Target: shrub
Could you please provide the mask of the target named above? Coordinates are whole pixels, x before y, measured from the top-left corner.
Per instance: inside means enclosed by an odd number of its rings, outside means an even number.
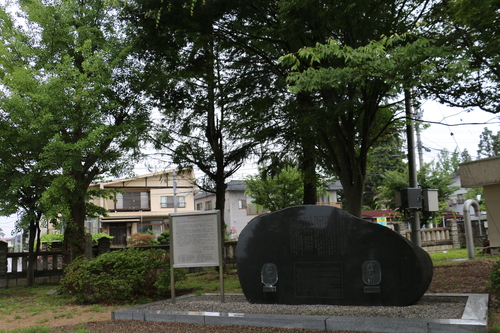
[[[65,268],[65,274],[60,283],[61,292],[70,295],[77,303],[99,303],[133,301],[141,297],[156,298],[165,295],[169,291],[168,287],[170,283],[169,258],[161,249],[142,251],[138,249],[131,248],[104,254],[90,261],[84,258],[78,258]],[[175,279],[179,281],[185,279],[186,270],[175,270]]]
[[[115,236],[110,236],[104,233],[93,233],[95,234],[91,234],[93,243],[97,243],[100,238],[104,238],[113,239],[114,237]]]
[[[157,241],[155,236],[151,234],[137,233],[135,233],[131,235],[131,236],[128,240],[128,244],[131,246],[137,246],[154,245],[158,245],[158,241]]]
[[[62,234],[45,234],[40,236],[40,241],[42,242],[46,242],[47,249],[49,250],[52,248],[53,244],[53,243],[60,244],[62,243],[64,239],[64,235]]]
[[[163,232],[158,237],[157,239],[160,244],[169,244],[169,232],[168,230]]]
[[[491,284],[491,288],[496,294],[500,294],[500,261],[497,261],[497,263],[495,263],[491,270],[490,277]]]

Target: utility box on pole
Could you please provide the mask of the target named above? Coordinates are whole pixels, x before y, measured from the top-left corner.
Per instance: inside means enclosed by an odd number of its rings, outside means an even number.
[[[420,188],[406,188],[400,190],[400,204],[399,206],[404,209],[421,209],[423,208],[422,191]],[[396,201],[398,201],[397,198]]]
[[[438,190],[436,189],[425,189],[422,191],[423,197],[423,209],[424,211],[433,212],[439,211]]]

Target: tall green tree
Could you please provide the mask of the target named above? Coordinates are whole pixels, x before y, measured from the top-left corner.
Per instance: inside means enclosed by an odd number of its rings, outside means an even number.
[[[333,171],[340,179],[346,196],[347,210],[355,216],[360,216],[369,151],[398,118],[398,106],[393,104],[397,94],[415,85],[418,79],[415,74],[425,72],[425,62],[432,48],[429,41],[412,33],[388,35],[381,38],[367,33],[364,37],[365,46],[358,39],[352,45],[341,39],[331,39],[327,44],[318,44],[313,48],[305,48],[296,53],[282,58],[283,63],[294,70],[290,77],[292,91],[316,91],[322,97],[322,124],[316,127],[322,138],[318,143],[323,155],[323,166]],[[389,29],[385,20],[382,26]]]
[[[258,174],[253,176],[248,176],[245,180],[246,194],[252,198],[252,203],[261,206],[268,211],[273,212],[284,208],[303,204],[303,186],[302,175],[296,167],[286,167],[273,175],[268,175],[263,168]]]
[[[0,6],[0,28],[2,35],[0,42],[0,83],[3,88],[0,93],[0,183],[2,190],[0,194],[0,214],[6,216],[12,215],[17,213],[16,230],[28,235],[28,250],[29,254],[26,281],[29,286],[34,285],[34,274],[36,263],[36,252],[38,252],[40,232],[40,220],[45,210],[41,201],[42,196],[54,179],[54,175],[48,169],[39,167],[38,163],[41,159],[41,154],[45,146],[49,142],[51,135],[47,128],[36,126],[39,121],[36,110],[38,106],[37,101],[33,98],[36,94],[38,85],[31,77],[37,72],[27,67],[27,63],[36,58],[35,50],[25,43],[28,37],[26,33],[16,28],[16,21]]]
[[[36,0],[25,0],[20,2],[20,15],[27,28],[16,26],[12,29],[24,29],[25,37],[21,40],[25,48],[29,48],[32,56],[24,60],[12,82],[5,82],[11,92],[6,97],[18,96],[25,101],[32,101],[32,122],[28,126],[50,134],[49,138],[37,157],[36,168],[50,171],[55,176],[50,185],[44,192],[40,201],[48,218],[57,218],[64,226],[63,260],[66,265],[84,252],[85,242],[84,222],[87,215],[104,212],[88,202],[89,195],[104,195],[104,193],[88,193],[87,188],[96,177],[106,173],[117,176],[133,166],[134,156],[130,154],[136,152],[142,136],[148,128],[148,112],[142,103],[141,96],[134,92],[133,86],[140,71],[140,64],[128,56],[128,44],[121,32],[123,27],[117,19],[116,10],[106,5],[105,1],[97,0],[40,1]]]
[[[398,172],[402,172],[407,169],[407,165],[403,161],[406,155],[404,152],[404,140],[401,133],[403,133],[402,126],[404,122],[397,122],[394,126],[387,131],[374,145],[368,154],[367,169],[365,184],[365,189],[363,197],[363,210],[375,210],[380,208],[377,202],[379,187],[384,183],[384,175],[389,171]]]
[[[444,51],[439,53],[439,59],[435,63],[434,79],[429,81],[425,86],[426,90],[441,102],[452,106],[465,107],[478,107],[486,111],[495,113],[500,112],[500,97],[499,93],[500,75],[500,56],[498,52],[500,44],[500,28],[498,24],[499,15],[498,10],[500,6],[498,0],[484,0],[480,1],[468,0],[442,0],[434,3],[434,9],[427,21],[432,28],[427,31],[428,34],[439,41]]]
[[[271,100],[266,94],[265,88],[271,84],[261,69],[257,71],[243,49],[228,31],[230,25],[228,16],[233,4],[222,1],[196,2],[193,7],[190,1],[175,0],[164,3],[144,2],[126,4],[127,18],[131,24],[130,34],[136,37],[137,54],[150,65],[145,68],[150,78],[144,88],[154,101],[163,116],[153,139],[156,147],[166,153],[179,168],[195,166],[204,173],[204,178],[196,184],[205,191],[216,193],[216,209],[223,211],[225,206],[225,192],[227,179],[234,175],[262,141],[261,128],[276,122],[269,114],[256,115],[259,109],[267,108]]]
[[[500,131],[495,134],[489,129],[486,126],[483,131],[480,135],[480,140],[478,145],[477,156],[478,159],[482,158],[486,158],[500,155]]]

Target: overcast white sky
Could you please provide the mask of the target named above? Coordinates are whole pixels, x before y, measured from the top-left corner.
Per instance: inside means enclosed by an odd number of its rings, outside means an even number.
[[[447,148],[451,153],[457,146],[460,151],[467,149],[470,155],[475,159],[477,155],[478,146],[481,134],[486,126],[496,135],[500,130],[500,123],[499,116],[477,109],[469,112],[460,108],[449,108],[438,103],[429,101],[422,104],[423,120],[432,122],[430,128],[426,129],[421,132],[421,138],[423,145],[431,150],[430,152],[424,152],[424,160],[428,162],[432,161],[442,149]]]
[[[457,146],[461,152],[466,148],[472,157],[476,158],[480,134],[484,131],[484,127],[488,127],[495,134],[500,131],[500,121],[498,116],[480,110],[476,110],[468,112],[462,109],[457,109],[447,107],[434,102],[429,101],[422,104],[423,114],[423,120],[433,122],[429,128],[421,132],[421,137],[424,147],[430,149],[430,152],[424,152],[424,160],[428,162],[432,161],[438,154],[440,150],[445,148],[452,152]],[[0,217],[0,226],[7,237],[11,237],[11,232],[14,226],[15,217]],[[235,175],[235,179],[242,179],[246,176],[257,172],[257,166],[252,163],[248,163]],[[135,170],[139,174],[151,172],[141,165]]]

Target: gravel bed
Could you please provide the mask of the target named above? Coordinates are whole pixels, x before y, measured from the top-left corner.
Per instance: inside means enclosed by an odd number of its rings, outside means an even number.
[[[246,301],[244,295],[225,295],[225,303],[220,303],[220,297],[217,295],[203,295],[197,296],[177,298],[175,304],[169,301],[158,302],[142,309],[147,310],[180,311],[213,312],[236,313],[271,314],[308,315],[350,316],[367,317],[427,318],[442,319],[461,319],[467,300],[466,296],[448,297],[425,296],[415,305],[401,307],[399,306],[345,306],[323,305],[290,305],[268,304],[252,304]]]

